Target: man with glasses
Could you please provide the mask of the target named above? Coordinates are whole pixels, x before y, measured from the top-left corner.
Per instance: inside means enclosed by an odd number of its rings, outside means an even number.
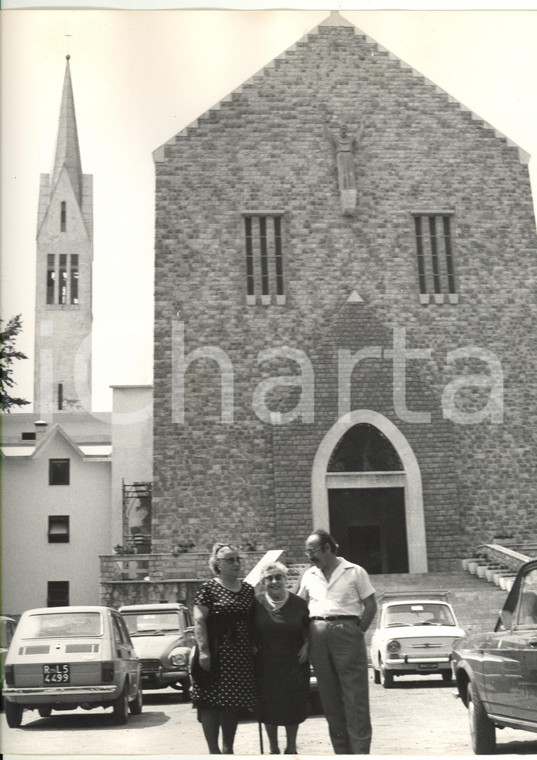
[[[338,545],[330,534],[323,530],[316,530],[306,539],[306,554],[312,565],[303,575],[298,594],[308,602],[310,617],[310,655],[318,684],[321,701],[328,724],[331,741],[336,754],[369,754],[372,732],[369,705],[368,665],[364,635],[375,615],[377,608],[374,589],[364,568],[337,556]]]

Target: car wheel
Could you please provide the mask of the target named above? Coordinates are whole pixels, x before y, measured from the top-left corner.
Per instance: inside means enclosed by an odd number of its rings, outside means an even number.
[[[393,687],[394,681],[394,676],[393,671],[386,670],[384,666],[381,658],[379,657],[380,678],[380,682],[384,688],[388,689]]]
[[[138,682],[136,695],[135,699],[129,702],[129,710],[132,715],[137,715],[141,714],[143,706],[143,696],[140,682]]]
[[[9,727],[13,728],[17,728],[21,726],[22,720],[23,710],[23,706],[17,703],[12,702],[6,698],[5,703],[5,709],[6,719]]]
[[[452,679],[452,672],[450,671],[443,671],[442,674],[442,680],[446,683],[451,683]]]
[[[121,725],[126,723],[128,719],[129,704],[128,699],[128,684],[126,681],[122,691],[113,702],[113,719],[114,723]]]
[[[41,718],[47,718],[51,716],[52,711],[52,707],[49,706],[46,706],[38,708],[38,712]]]
[[[381,675],[379,670],[374,668],[373,671],[374,679],[374,683],[376,684],[380,684],[381,682]]]
[[[495,734],[495,727],[488,717],[474,685],[470,682],[468,686],[468,695],[467,700],[472,748],[475,754],[494,754],[496,745]]]

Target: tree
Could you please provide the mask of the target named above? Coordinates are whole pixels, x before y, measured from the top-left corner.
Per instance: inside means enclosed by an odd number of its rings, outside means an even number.
[[[31,403],[28,401],[18,397],[11,396],[8,391],[12,389],[15,384],[12,376],[13,370],[12,366],[15,360],[28,358],[23,352],[19,351],[15,348],[16,339],[22,328],[22,322],[20,314],[11,318],[6,325],[5,329],[1,329],[4,320],[0,319],[0,407],[3,412],[10,412],[12,407],[22,406]]]

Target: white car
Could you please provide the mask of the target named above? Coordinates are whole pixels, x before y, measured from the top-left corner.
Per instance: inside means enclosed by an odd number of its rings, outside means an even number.
[[[376,628],[371,639],[370,652],[371,661],[374,669],[374,682],[382,684],[384,688],[392,688],[395,675],[427,675],[438,672],[446,683],[452,680],[451,655],[454,642],[465,635],[464,630],[459,627],[452,607],[447,601],[436,599],[418,599],[409,597],[386,601],[381,605]]]

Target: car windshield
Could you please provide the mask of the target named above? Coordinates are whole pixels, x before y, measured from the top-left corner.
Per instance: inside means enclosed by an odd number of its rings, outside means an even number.
[[[533,628],[537,626],[537,568],[527,573],[522,581],[517,612],[516,624],[521,627],[528,628]]]
[[[26,621],[24,631],[24,638],[69,637],[93,637],[102,635],[101,615],[97,612],[50,613],[31,615]]]
[[[419,603],[409,603],[393,605],[389,606],[386,612],[385,621],[385,627],[427,625],[454,625],[456,624],[450,609],[447,605],[432,603]]]
[[[180,632],[180,622],[178,612],[172,610],[165,612],[123,612],[122,614],[125,619],[129,633],[132,636],[156,633],[175,633]]]

